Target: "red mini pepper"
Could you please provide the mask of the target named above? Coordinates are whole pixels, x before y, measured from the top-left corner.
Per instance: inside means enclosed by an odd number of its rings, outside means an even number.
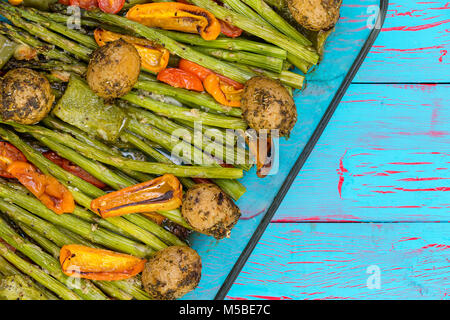
[[[194,91],[203,92],[204,90],[201,80],[195,75],[178,68],[168,68],[158,73],[157,79],[162,82],[166,83],[174,87],[179,88],[183,88]]]

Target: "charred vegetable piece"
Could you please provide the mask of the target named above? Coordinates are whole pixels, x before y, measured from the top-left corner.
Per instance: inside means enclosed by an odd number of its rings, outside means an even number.
[[[199,33],[204,40],[215,40],[219,35],[221,31],[221,27],[219,22],[213,14],[202,8],[187,4],[171,2],[162,3],[150,3],[141,5],[137,5],[128,11],[127,18],[150,27],[157,27],[168,30],[174,30],[192,33]]]
[[[248,143],[250,151],[256,159],[257,177],[263,178],[267,176],[270,172],[272,168],[275,152],[273,140],[270,136],[259,137],[255,135],[255,136],[248,139]]]
[[[115,141],[119,136],[126,123],[126,115],[120,108],[113,104],[108,104],[95,94],[83,80],[77,77],[72,75],[67,88],[64,94],[57,104],[52,113],[62,120],[78,128],[91,135],[99,137],[104,140],[111,141]]]
[[[0,141],[0,176],[6,178],[12,179],[14,176],[7,172],[7,168],[12,162],[17,161],[26,162],[27,160],[23,153],[21,151],[11,144],[7,142],[2,141],[1,143]]]
[[[195,75],[178,68],[169,68],[160,72],[157,77],[158,80],[165,83],[170,85],[176,88],[183,88],[189,90],[200,92],[204,91],[203,85],[201,80]]]
[[[342,0],[287,0],[288,7],[295,20],[301,25],[307,29],[315,31],[323,30],[327,30],[333,27],[338,21],[340,14],[340,8],[342,4]]]
[[[222,80],[219,76],[215,74],[210,74],[203,82],[206,91],[218,102],[223,105],[233,107],[240,107],[243,90],[242,88],[238,89]]]
[[[297,110],[293,99],[287,90],[279,81],[259,76],[251,79],[246,83],[241,103],[241,107],[243,111],[243,115],[249,126],[258,132],[262,130],[279,130],[279,136],[288,136],[295,125],[297,120]]]
[[[64,158],[60,157],[57,153],[52,151],[49,151],[42,154],[51,161],[56,164],[60,167],[85,181],[90,183],[100,189],[106,189],[107,185],[90,174],[81,168],[70,161]]]
[[[182,215],[193,229],[202,233],[213,236],[218,240],[229,236],[231,230],[237,222],[241,214],[239,209],[229,197],[215,184],[197,184],[190,188],[184,195],[182,209]]]
[[[226,36],[232,38],[236,38],[240,36],[243,32],[243,30],[237,27],[232,25],[225,21],[219,19],[219,21],[221,28],[221,33]]]
[[[52,92],[50,84],[46,78],[37,72],[26,68],[18,68],[10,71],[5,75],[1,83],[0,102],[0,112],[1,118],[5,121],[13,121],[24,124],[34,124],[40,121],[50,112],[55,98]]]
[[[60,255],[60,262],[63,272],[68,276],[94,280],[113,281],[132,278],[144,269],[145,259],[141,259],[130,255],[115,252],[107,250],[92,248],[80,245],[66,245],[61,248]]]
[[[181,204],[182,200],[182,186],[177,177],[167,174],[147,182],[146,182],[107,194],[92,201],[91,205],[91,209],[96,212],[104,218],[107,218],[126,214],[144,212],[150,212],[160,210],[170,210],[178,208]]]
[[[91,89],[99,96],[106,99],[112,99],[120,97],[129,92],[136,83],[139,76],[141,65],[141,58],[138,52],[134,46],[122,39],[119,39],[114,41],[110,42],[99,48],[93,53],[89,64],[86,78]]]
[[[8,166],[9,167],[5,170],[14,177],[32,193],[48,208],[57,214],[72,213],[75,208],[75,204],[74,199],[70,191],[56,179],[52,176],[43,174],[31,164],[27,162],[15,161]]]
[[[146,263],[142,276],[142,280],[145,290],[153,299],[162,300],[171,300],[180,298],[189,292],[195,289],[200,281],[202,268],[201,258],[196,251],[188,247],[172,246],[159,251]]]
[[[107,43],[115,40],[122,39],[134,46],[140,55],[141,59],[142,68],[152,72],[157,73],[166,68],[168,64],[170,56],[170,52],[155,42],[145,39],[121,34],[101,29],[96,29],[94,33],[95,40],[99,46],[103,46]]]

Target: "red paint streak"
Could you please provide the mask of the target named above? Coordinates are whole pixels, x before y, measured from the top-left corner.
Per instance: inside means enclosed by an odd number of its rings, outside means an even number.
[[[439,58],[439,62],[443,62],[443,57],[447,55],[447,50],[440,50],[441,56]]]
[[[266,211],[266,208],[263,209],[257,212],[250,216],[241,216],[240,220],[249,220],[254,218],[262,214]]]
[[[379,173],[375,174],[375,176],[389,176],[389,174],[383,173]]]
[[[431,178],[407,178],[396,180],[399,181],[424,181],[441,180],[450,179],[450,178],[433,177],[429,177]]]
[[[422,25],[411,27],[403,26],[387,28],[382,28],[382,31],[419,31],[431,28],[450,22],[450,19],[446,19],[448,20],[438,21],[437,21],[433,23]]]
[[[398,242],[409,241],[414,240],[418,240],[422,238],[418,237],[411,237],[413,238],[408,238],[399,240]]]
[[[316,262],[305,261],[301,262],[289,262],[286,264],[321,264],[324,262]]]
[[[384,171],[390,174],[403,173],[408,171],[393,171],[389,170],[388,172],[388,170]]]
[[[431,130],[427,132],[417,132],[413,133],[407,132],[393,132],[393,134],[405,135],[410,136],[415,136],[422,135],[434,137],[441,137],[449,134],[448,132],[442,131],[435,131]]]
[[[260,299],[271,300],[292,300],[292,298],[283,296],[279,297],[269,296],[251,295],[248,296],[256,298]]]
[[[427,245],[421,248],[422,249],[435,248],[446,249],[450,249],[450,245],[438,244],[430,244],[428,245]]]
[[[412,189],[398,188],[394,188],[397,190],[409,192],[413,192],[430,191],[450,191],[450,187],[438,187],[436,188],[432,188],[416,189]]]
[[[339,168],[337,171],[339,176],[338,187],[339,196],[342,200],[342,186],[344,182],[344,176],[343,176],[345,172],[349,172],[348,171],[344,166],[343,163],[343,159],[345,156],[348,150],[347,149],[339,160]]]
[[[226,298],[233,300],[249,300],[246,298],[236,297],[226,296]]]
[[[376,190],[378,191],[371,191],[371,192],[384,194],[395,193],[397,192],[391,191],[380,191]]]
[[[409,162],[411,163],[403,162],[392,162],[394,163],[389,163],[387,164],[398,165],[417,165],[430,164],[434,164],[431,162]]]
[[[383,208],[381,209],[390,208],[395,208],[406,209],[417,208],[421,208],[421,206],[360,206],[356,208],[367,208],[372,209]]]

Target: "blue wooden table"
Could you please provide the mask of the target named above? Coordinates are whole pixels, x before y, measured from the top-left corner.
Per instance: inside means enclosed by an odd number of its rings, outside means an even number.
[[[273,220],[228,295],[228,299],[448,299],[450,295],[450,20],[450,3],[446,1],[391,0],[385,24],[376,42],[306,164],[297,178]]]

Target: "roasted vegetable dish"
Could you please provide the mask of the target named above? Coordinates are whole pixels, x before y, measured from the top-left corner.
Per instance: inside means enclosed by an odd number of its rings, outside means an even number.
[[[342,1],[260,0],[197,0],[170,2],[135,0],[10,0],[0,2],[0,15],[6,19],[0,25],[0,300],[123,300],[178,299],[195,289],[201,280],[202,264],[200,255],[189,246],[189,234],[196,232],[221,240],[233,235],[233,227],[240,222],[241,212],[236,203],[247,190],[239,180],[255,166],[258,177],[268,179],[275,154],[274,139],[287,138],[297,125],[298,111],[292,93],[303,88],[306,76],[320,61],[325,41],[338,20]],[[70,285],[75,279],[80,286]]]

